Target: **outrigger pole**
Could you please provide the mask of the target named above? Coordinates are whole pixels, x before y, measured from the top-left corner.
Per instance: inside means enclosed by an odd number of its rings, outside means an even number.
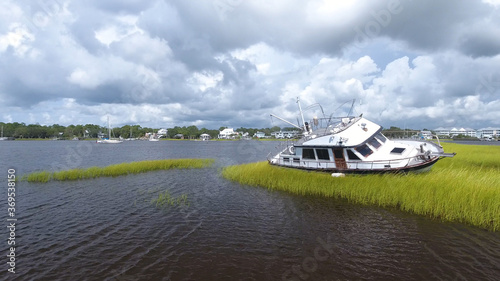
[[[303,127],[301,127],[290,122],[280,117],[273,114],[270,114],[271,117],[274,117],[294,127],[304,131],[306,133],[308,133],[308,130],[306,124],[301,107],[299,98],[297,96],[297,101],[296,101],[298,105],[302,121]]]
[[[295,127],[302,130],[303,128],[300,127],[284,119],[273,114],[270,114],[271,117],[274,117],[293,126],[294,127]]]

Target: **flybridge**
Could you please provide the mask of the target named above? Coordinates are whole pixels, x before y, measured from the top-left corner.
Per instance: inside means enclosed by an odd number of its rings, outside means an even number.
[[[362,117],[325,117],[321,118],[313,117],[311,122],[306,123],[299,99],[297,100],[300,116],[302,120],[302,127],[277,116],[271,115],[303,131],[303,137],[295,143],[287,144],[285,148],[281,148],[279,153],[268,159],[270,164],[303,169],[321,170],[339,173],[360,173],[406,171],[426,171],[442,157],[453,157],[455,153],[445,153],[440,145],[432,142],[423,141],[403,140],[394,141],[390,140],[383,135],[381,126]]]

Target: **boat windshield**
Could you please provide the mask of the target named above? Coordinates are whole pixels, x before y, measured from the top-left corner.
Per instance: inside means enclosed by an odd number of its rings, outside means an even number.
[[[375,138],[373,138],[369,140],[368,143],[376,149],[378,149],[381,145],[381,143]]]
[[[356,146],[355,150],[360,153],[365,157],[367,157],[373,153],[373,151],[365,144],[362,145],[357,147]]]
[[[375,137],[380,141],[383,143],[385,143],[387,139],[386,138],[382,133],[378,133]]]

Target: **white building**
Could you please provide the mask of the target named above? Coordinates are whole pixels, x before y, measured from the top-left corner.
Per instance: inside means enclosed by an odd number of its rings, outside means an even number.
[[[434,129],[435,134],[439,136],[444,136],[455,137],[459,135],[462,135],[470,137],[477,137],[477,132],[475,129],[469,128],[462,128],[458,129],[454,127],[455,128],[447,128],[439,127],[441,128]]]
[[[201,134],[200,136],[200,139],[206,141],[206,140],[210,140],[210,138],[211,138],[209,134],[203,133],[205,134]]]
[[[254,137],[259,138],[265,138],[265,134],[266,133],[262,132],[259,131],[255,133],[254,136]]]
[[[450,135],[450,131],[451,129],[440,127],[433,130],[434,131],[436,135],[441,136],[448,136]]]
[[[166,137],[168,132],[168,130],[166,129],[160,129],[159,131],[158,129],[157,135],[159,138]]]
[[[278,139],[288,138],[288,139],[292,138],[296,138],[298,136],[299,132],[295,131],[278,131],[280,132],[275,132],[271,133],[271,136],[273,136]]]
[[[490,127],[486,127],[488,128],[483,128],[478,130],[479,134],[481,138],[490,137],[499,137],[500,135],[500,128],[496,127],[498,128]]]
[[[221,139],[233,139],[239,134],[232,129],[234,128],[227,128],[219,132],[218,138]]]
[[[432,132],[426,130],[422,130],[419,134],[419,138],[428,140],[433,138],[432,133]]]

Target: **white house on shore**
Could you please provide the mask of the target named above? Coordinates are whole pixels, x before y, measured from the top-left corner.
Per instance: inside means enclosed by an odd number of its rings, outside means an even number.
[[[477,137],[477,133],[479,132],[474,129],[470,128],[462,128],[458,129],[454,127],[455,128],[447,128],[439,127],[441,128],[434,129],[435,134],[439,136],[443,136],[454,137],[460,135],[462,135],[470,137]]]
[[[298,137],[299,133],[298,131],[278,131],[280,132],[275,132],[271,133],[271,137],[272,136],[278,139],[290,138],[294,138]]]
[[[219,132],[218,138],[221,139],[233,139],[239,134],[232,129],[234,128],[227,128]]]
[[[499,137],[500,135],[500,128],[496,127],[486,127],[488,128],[483,128],[478,130],[480,136],[478,136],[482,138],[489,137]]]
[[[204,141],[209,140],[211,139],[209,138],[211,138],[209,134],[204,133],[200,135],[200,139]]]
[[[159,129],[157,133],[158,138],[163,138],[167,136],[168,132],[168,130],[166,129]]]
[[[264,132],[261,132],[259,131],[255,133],[253,137],[260,138],[258,139],[263,138],[264,138],[266,137]]]
[[[428,140],[433,138],[432,136],[432,132],[427,130],[423,130],[418,134],[419,138]]]

